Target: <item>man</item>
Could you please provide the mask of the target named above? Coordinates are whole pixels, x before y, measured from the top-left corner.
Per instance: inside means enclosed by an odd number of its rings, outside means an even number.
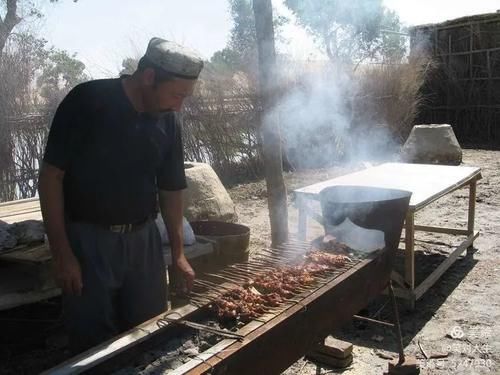
[[[39,192],[42,212],[55,267],[55,276],[63,292],[63,302],[72,352],[78,352],[95,345],[166,310],[166,275],[159,234],[154,220],[158,204],[169,235],[174,268],[183,276],[187,288],[191,288],[195,275],[183,253],[182,214],[182,191],[186,186],[180,125],[176,112],[180,111],[184,99],[191,95],[203,64],[197,54],[171,42],[153,37],[134,75],[113,79],[90,81],[77,86],[67,95],[58,108],[50,130],[39,180]]]

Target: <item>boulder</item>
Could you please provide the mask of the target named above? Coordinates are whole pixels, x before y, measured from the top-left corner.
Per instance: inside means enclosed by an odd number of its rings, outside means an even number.
[[[225,188],[215,172],[209,164],[202,163],[189,162],[185,164],[185,169],[188,187],[184,194],[184,215],[189,221],[210,220],[216,220],[229,222],[233,222],[237,221],[237,217],[234,204]]]
[[[403,160],[412,163],[437,164],[459,165],[462,161],[462,151],[460,146],[451,126],[447,124],[432,124],[430,125],[418,125],[414,126],[409,136],[402,149],[401,154]]]

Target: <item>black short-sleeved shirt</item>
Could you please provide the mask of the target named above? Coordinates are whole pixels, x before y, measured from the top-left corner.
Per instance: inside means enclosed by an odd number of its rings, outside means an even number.
[[[49,164],[65,171],[64,182],[64,195],[66,215],[72,220],[106,224],[127,224],[140,222],[157,211],[157,197],[158,189],[174,191],[184,189],[186,185],[180,122],[176,113],[170,112],[158,117],[145,113],[139,113],[134,109],[125,93],[120,79],[107,79],[87,82],[76,86],[59,105],[52,123],[43,160]]]

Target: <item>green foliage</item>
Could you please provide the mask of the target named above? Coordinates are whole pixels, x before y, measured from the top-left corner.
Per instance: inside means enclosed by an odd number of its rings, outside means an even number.
[[[230,12],[233,21],[233,25],[227,45],[223,50],[215,52],[210,61],[215,69],[221,69],[230,70],[234,72],[241,71],[252,73],[257,66],[257,46],[255,26],[255,20],[253,11],[252,0],[229,0]],[[279,36],[279,29],[288,21],[285,17],[277,16],[274,20],[275,33]]]
[[[46,100],[47,104],[54,104],[60,101],[65,94],[72,88],[78,84],[90,78],[84,73],[85,65],[76,58],[76,54],[70,55],[67,51],[54,49],[52,48],[47,52],[47,56],[41,67],[41,73],[37,80],[37,85],[40,90],[40,95]]]
[[[301,25],[310,31],[325,51],[330,59],[334,61],[349,63],[359,62],[365,59],[380,59],[385,60],[403,57],[405,51],[404,40],[401,35],[391,32],[400,32],[402,28],[398,16],[384,7],[381,0],[285,0],[285,4],[295,15]]]

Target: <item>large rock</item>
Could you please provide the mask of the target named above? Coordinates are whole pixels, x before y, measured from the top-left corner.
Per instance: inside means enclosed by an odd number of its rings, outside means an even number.
[[[438,164],[459,165],[462,161],[462,151],[460,146],[451,126],[447,124],[432,124],[430,125],[418,125],[414,126],[409,136],[402,149],[401,154],[404,161],[415,163]]]
[[[188,188],[184,195],[184,215],[189,221],[206,220],[215,220],[236,222],[237,218],[234,203],[213,169],[207,164],[201,163],[187,162],[185,168]]]

